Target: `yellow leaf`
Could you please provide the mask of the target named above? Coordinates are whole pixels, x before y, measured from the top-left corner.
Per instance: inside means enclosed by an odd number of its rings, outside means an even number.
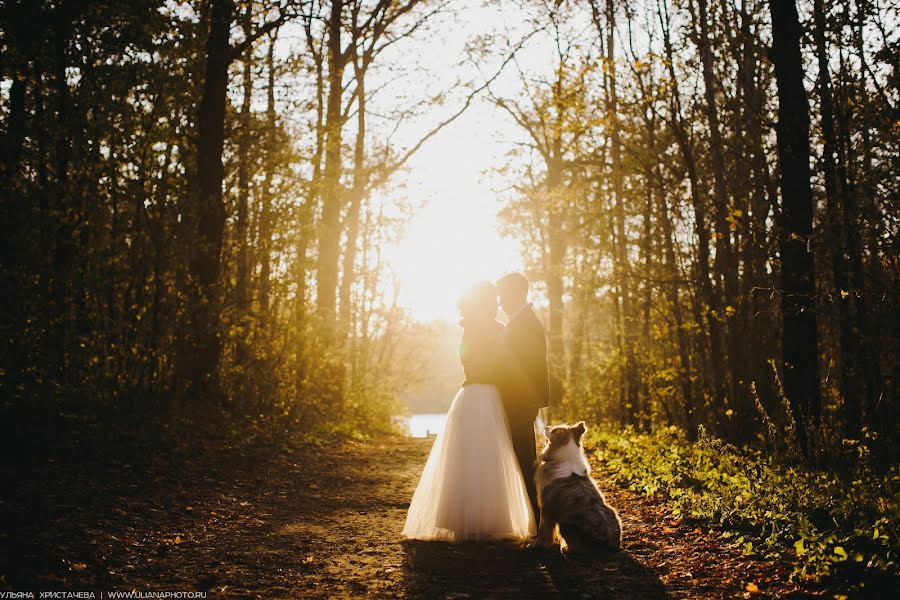
[[[181,535],[176,535],[174,542],[176,545],[181,544],[183,540],[182,539],[180,536]]]
[[[751,593],[757,593],[760,591],[758,586],[755,583],[751,582],[746,585],[746,591],[750,592]]]
[[[192,511],[193,509],[193,507],[191,506],[187,506],[184,508],[188,511]]]
[[[735,412],[731,409],[729,409],[725,411],[726,416],[731,417],[734,413]]]
[[[845,298],[849,297],[850,293],[847,291],[842,289],[840,292],[841,298]]]
[[[305,558],[302,561],[303,564],[309,564],[313,562],[314,561],[314,557],[311,555],[310,555]]]
[[[79,571],[83,571],[87,569],[87,565],[84,563],[72,563],[71,566],[72,570]]]

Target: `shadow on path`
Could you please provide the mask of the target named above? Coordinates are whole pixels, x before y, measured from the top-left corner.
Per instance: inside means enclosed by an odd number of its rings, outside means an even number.
[[[516,598],[749,598],[748,581],[761,588],[754,598],[809,597],[787,580],[788,563],[758,561],[744,555],[740,542],[724,540],[718,532],[672,518],[664,505],[611,486],[607,495],[622,514],[625,551],[611,555],[571,560],[554,551],[528,551],[511,544],[458,544],[404,541],[402,530],[409,503],[433,441],[388,437],[320,447],[257,445],[148,452],[141,461],[112,455],[85,462],[70,456],[22,467],[5,479],[7,495],[0,493],[0,590],[208,590],[216,598]]]
[[[612,555],[569,559],[556,550],[524,550],[510,544],[486,544],[407,541],[404,545],[403,582],[405,596],[419,598],[513,597],[536,596],[548,598],[633,598],[662,599],[670,597],[656,575],[623,551]]]

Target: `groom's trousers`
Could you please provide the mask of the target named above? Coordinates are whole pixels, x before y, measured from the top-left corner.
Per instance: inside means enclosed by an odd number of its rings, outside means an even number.
[[[510,431],[514,450],[520,466],[534,515],[536,524],[539,522],[540,517],[535,480],[535,471],[536,449],[534,430],[534,418],[517,416],[510,420]]]

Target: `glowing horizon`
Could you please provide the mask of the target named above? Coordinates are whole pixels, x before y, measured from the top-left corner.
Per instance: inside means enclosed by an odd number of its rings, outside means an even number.
[[[485,279],[493,281],[509,271],[524,269],[519,242],[499,235],[497,214],[504,204],[496,190],[509,183],[495,173],[506,163],[511,145],[522,138],[522,132],[493,105],[482,97],[474,102],[462,116],[440,132],[411,158],[403,184],[405,194],[414,204],[423,203],[405,226],[403,239],[385,249],[385,256],[399,281],[398,301],[414,319],[421,321],[444,320],[455,322],[458,318],[456,303],[459,294],[474,281]],[[413,60],[429,65],[430,73],[442,81],[446,90],[459,75],[459,59],[475,31],[470,27],[442,28],[440,44],[428,44]],[[475,24],[484,32],[516,26],[520,17],[513,18],[499,5],[486,5],[476,2],[462,2],[458,8],[466,23]],[[510,72],[498,81],[498,89],[518,86],[516,77]],[[460,104],[458,98],[443,108],[449,109]],[[498,65],[482,65],[488,72]],[[421,130],[409,132],[413,140]]]
[[[423,149],[411,166],[411,174],[406,187],[411,197],[425,198],[425,205],[415,213],[405,228],[405,235],[397,244],[386,249],[387,258],[400,282],[399,301],[415,320],[426,321],[440,319],[453,321],[457,318],[456,301],[460,293],[473,282],[480,279],[495,280],[506,272],[523,269],[518,241],[500,236],[496,214],[503,204],[490,186],[489,178],[483,172],[486,165],[497,165],[490,138],[495,132],[483,126],[484,111],[491,107],[477,107],[449,128],[431,145]]]

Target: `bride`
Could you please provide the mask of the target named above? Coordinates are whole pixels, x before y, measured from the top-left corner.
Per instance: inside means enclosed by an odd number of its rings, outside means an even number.
[[[504,326],[495,319],[497,312],[497,292],[493,284],[485,281],[476,284],[460,299],[458,306],[462,316],[460,323],[464,330],[459,348],[459,354],[465,375],[465,382],[455,397],[448,413],[444,430],[436,438],[409,507],[403,535],[411,539],[455,541],[490,539],[522,540],[534,534],[535,522],[521,471],[515,455],[499,390],[494,384],[498,381],[502,364]]]

